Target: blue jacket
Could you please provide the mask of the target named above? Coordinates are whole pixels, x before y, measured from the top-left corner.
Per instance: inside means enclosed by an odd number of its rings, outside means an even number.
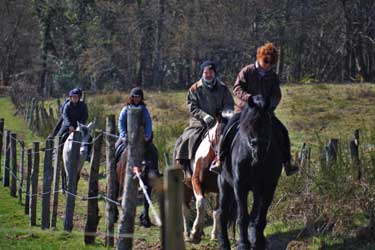
[[[127,132],[127,111],[129,107],[138,107],[134,105],[128,105],[130,106],[125,106],[122,110],[119,117],[118,126],[119,131],[120,135],[118,135],[122,138],[126,138],[128,137]],[[143,104],[139,105],[142,109],[143,111],[145,127],[145,137],[146,141],[151,139],[152,131],[152,123],[150,115],[148,109],[147,109]]]
[[[62,126],[70,127],[71,126],[75,128],[78,126],[77,122],[84,124],[87,122],[88,116],[88,111],[87,106],[84,102],[80,101],[78,103],[74,104],[70,101],[64,105],[62,116],[63,118],[63,122]]]

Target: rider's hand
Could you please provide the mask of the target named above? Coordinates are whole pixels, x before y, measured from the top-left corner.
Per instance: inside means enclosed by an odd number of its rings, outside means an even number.
[[[69,133],[71,133],[75,131],[74,127],[72,126],[70,126],[69,129]]]
[[[256,106],[260,108],[264,108],[266,103],[265,102],[265,101],[262,95],[257,95],[253,96],[249,96],[251,97],[248,99],[248,104],[251,108],[252,107]]]
[[[215,122],[215,118],[210,115],[206,115],[203,119],[205,123],[206,123],[208,127],[212,127],[213,126]]]

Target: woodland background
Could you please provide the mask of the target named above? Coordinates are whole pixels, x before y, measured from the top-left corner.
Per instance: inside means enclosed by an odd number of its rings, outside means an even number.
[[[126,90],[136,85],[156,89],[185,88],[199,78],[199,65],[203,60],[212,59],[218,63],[219,76],[231,85],[241,67],[254,61],[257,47],[268,41],[274,42],[280,50],[280,58],[275,68],[284,82],[306,83],[317,82],[375,82],[375,0],[320,0],[234,0],[230,1],[218,0],[193,1],[167,0],[0,0],[0,86],[11,86],[21,80],[37,94],[45,96],[57,96],[75,86],[80,86],[87,90]]]

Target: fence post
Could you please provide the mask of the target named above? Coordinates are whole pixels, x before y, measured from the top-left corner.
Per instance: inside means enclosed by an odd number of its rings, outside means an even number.
[[[3,181],[3,185],[4,187],[8,187],[9,186],[10,178],[10,161],[10,131],[6,130],[5,133],[4,158],[4,170]]]
[[[132,249],[133,237],[127,237],[127,235],[133,235],[134,231],[134,223],[136,212],[137,180],[133,178],[133,167],[137,166],[140,167],[144,164],[142,162],[144,159],[144,135],[143,114],[143,110],[137,107],[128,109],[127,118],[128,146],[128,162],[126,168],[126,172],[124,184],[124,188],[122,198],[122,211],[118,228],[118,250]]]
[[[362,174],[361,163],[359,156],[359,129],[356,129],[354,132],[354,140],[351,140],[350,143],[350,151],[352,163],[353,167],[357,169],[357,180],[360,181],[361,179]]]
[[[181,209],[182,205],[183,189],[183,174],[180,168],[170,168],[165,170],[164,182],[165,198],[165,215],[167,215],[165,218],[165,250],[170,250],[177,249],[181,250],[185,249],[183,237],[183,230],[182,213]]]
[[[31,176],[31,187],[30,208],[30,225],[35,227],[36,223],[36,219],[38,191],[38,184],[39,166],[39,162],[40,158],[39,153],[39,142],[33,142],[33,152],[32,150],[33,158],[33,164]]]
[[[71,163],[65,166],[68,172],[67,175],[67,179],[68,183],[67,187],[66,206],[64,222],[64,230],[70,232],[72,231],[73,227],[73,220],[75,205],[75,197],[77,190],[77,170],[79,161],[79,157],[80,143],[82,140],[82,134],[78,131],[73,131],[73,138],[72,147],[69,158]]]
[[[29,129],[33,130],[32,129],[32,125],[34,120],[34,112],[35,108],[36,100],[35,98],[32,98],[31,103],[31,107],[29,111],[27,124],[28,124]]]
[[[29,149],[27,151],[27,172],[26,177],[27,175],[26,184],[26,189],[25,206],[25,214],[28,215],[30,214],[30,206],[29,208],[30,200],[30,186],[31,180],[32,162],[32,151],[33,150]]]
[[[4,126],[4,119],[2,118],[0,118],[0,176],[2,179],[1,164],[1,159],[3,148],[3,142]]]
[[[38,101],[36,101],[35,106],[35,122],[33,122],[34,128],[34,132],[39,135],[40,133],[40,119],[39,114],[40,106],[39,108],[40,102]]]
[[[106,137],[106,170],[107,176],[106,174],[107,188],[107,197],[113,200],[117,200],[117,194],[118,188],[116,184],[117,181],[115,165],[115,139],[109,134],[115,134],[116,130],[115,121],[115,115],[109,115],[106,119],[106,132],[108,133]],[[105,246],[114,246],[114,226],[116,214],[118,213],[116,204],[106,201],[106,235]]]
[[[89,184],[88,197],[94,197],[98,196],[98,189],[99,191],[98,182],[99,176],[98,176],[101,154],[101,150],[103,142],[103,134],[100,132],[95,132],[95,138],[97,138],[93,147],[93,153],[91,157],[90,166]],[[86,244],[94,244],[95,240],[95,234],[97,230],[97,227],[99,223],[99,214],[98,199],[88,199],[87,215],[87,219],[85,229],[85,240],[84,238]]]
[[[20,175],[18,189],[18,197],[19,205],[22,205],[22,190],[23,186],[24,172],[24,150],[25,152],[24,146],[24,142],[22,141],[20,141],[21,154],[20,155],[20,164],[19,169]]]
[[[10,135],[11,153],[10,151],[11,165],[11,177],[10,190],[10,194],[12,197],[16,197],[17,189],[17,154],[16,150],[17,138],[16,133],[11,133]]]
[[[62,146],[60,145],[62,140],[61,136],[56,136],[55,139],[55,151],[54,158],[53,187],[53,203],[51,221],[51,227],[54,228],[56,227],[57,215],[58,204],[59,178],[61,170],[61,166]]]
[[[327,166],[331,166],[335,163],[337,159],[338,145],[338,139],[332,138],[330,138],[327,146],[326,147],[326,162]]]
[[[53,151],[52,153],[53,147],[53,139],[52,137],[48,137],[46,141],[45,154],[44,161],[43,182],[43,186],[42,205],[42,214],[41,229],[48,229],[50,226],[50,200],[51,194],[52,172],[52,159]]]

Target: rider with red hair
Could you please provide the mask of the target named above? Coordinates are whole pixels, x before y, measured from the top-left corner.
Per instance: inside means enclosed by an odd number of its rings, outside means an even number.
[[[274,111],[277,107],[281,99],[280,81],[278,75],[272,70],[272,66],[276,64],[278,60],[278,52],[276,48],[272,43],[268,42],[257,49],[257,59],[255,63],[246,66],[239,72],[235,82],[233,91],[236,101],[235,111],[236,113],[226,127],[225,131],[223,132],[224,136],[220,145],[219,156],[219,160],[211,167],[211,171],[217,172],[221,172],[221,162],[226,152],[225,150],[231,145],[226,145],[226,140],[225,136],[230,129],[239,121],[240,114],[246,103],[250,103],[253,105],[260,105],[268,100],[268,109],[272,116],[272,122],[276,137],[281,149],[283,157],[283,162],[285,169],[286,175],[289,176],[299,171],[299,167],[291,164],[291,148],[288,130],[275,115]]]

